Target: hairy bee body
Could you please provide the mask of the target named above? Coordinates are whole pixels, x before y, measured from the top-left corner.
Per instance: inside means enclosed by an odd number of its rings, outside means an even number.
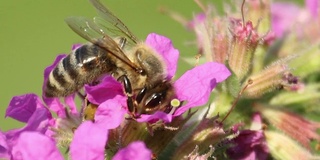
[[[45,93],[46,97],[64,97],[73,93],[81,88],[85,84],[89,84],[95,80],[104,73],[110,73],[114,71],[116,67],[115,63],[105,50],[104,50],[98,46],[91,44],[86,44],[77,49],[72,52],[67,56],[60,61],[57,65],[51,72],[48,78]]]

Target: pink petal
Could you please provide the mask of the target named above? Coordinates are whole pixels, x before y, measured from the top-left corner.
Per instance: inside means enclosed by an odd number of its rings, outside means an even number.
[[[167,78],[170,79],[174,76],[176,71],[178,58],[179,58],[179,51],[176,49],[174,47],[171,41],[171,40],[166,37],[153,33],[152,33],[147,36],[146,41],[145,43],[152,47],[154,49],[161,55],[165,62],[167,69]]]
[[[75,94],[72,94],[66,97],[65,98],[65,102],[68,106],[70,108],[70,112],[73,114],[78,114],[77,108],[74,100],[75,98]]]
[[[1,158],[6,159],[10,159],[9,150],[9,146],[8,146],[6,137],[4,133],[0,131],[0,160]]]
[[[59,98],[51,98],[43,97],[43,101],[47,104],[48,108],[54,112],[59,116],[57,117],[61,117],[62,118],[66,116],[64,105],[61,103]]]
[[[140,118],[137,119],[138,122],[149,122],[153,121],[162,120],[165,122],[171,122],[172,120],[172,116],[173,115],[169,114],[159,111],[155,112],[154,114],[150,115],[142,114]]]
[[[107,141],[108,131],[107,129],[101,128],[101,126],[94,123],[90,121],[85,121],[78,127],[74,134],[74,136],[70,146],[70,151],[71,159],[80,160],[103,160],[104,158],[105,145]]]
[[[53,141],[49,138],[37,132],[25,132],[20,135],[20,136],[17,141],[17,144],[13,147],[12,152],[13,159],[20,160],[42,160],[46,159],[63,160],[63,158],[61,154]]]
[[[47,130],[49,122],[52,118],[51,114],[47,108],[37,108],[33,115],[32,115],[28,121],[26,127],[25,125],[24,130],[37,131],[43,133]]]
[[[96,112],[95,119],[95,123],[90,122],[92,121],[87,121],[81,124],[76,131],[70,147],[70,151],[72,159],[82,160],[86,160],[88,159],[93,160],[104,159],[105,144],[107,143],[108,130],[113,129],[117,127],[121,124],[124,119],[124,115],[126,112],[121,106],[121,105],[116,99],[110,99],[100,104]],[[87,136],[91,134],[93,136]]]
[[[185,105],[177,109],[173,116],[178,116],[182,114],[189,109],[193,107],[204,105],[208,101],[211,91],[215,87],[217,83],[221,82],[228,78],[231,74],[229,70],[227,69],[225,65],[219,63],[211,62],[206,63],[198,66],[188,71],[179,78],[174,84],[176,92],[177,98],[181,101],[186,101]]]
[[[111,99],[107,100],[101,104],[99,106],[95,114],[95,122],[101,124],[103,129],[113,129],[119,126],[124,120],[124,116],[126,112],[126,110],[122,108],[122,105],[118,100],[114,99]]]
[[[297,18],[300,13],[300,11],[299,7],[293,4],[289,3],[272,3],[271,6],[271,11],[272,27],[272,31],[275,32],[276,36],[280,37],[283,36],[284,33],[289,30],[296,21]]]
[[[11,130],[6,133],[7,138],[17,137],[20,133],[27,131],[36,131],[41,133],[45,133],[48,128],[49,124],[49,122],[52,118],[51,114],[47,108],[37,108],[30,118],[29,119],[27,123],[23,128]]]
[[[148,149],[144,143],[140,141],[130,143],[126,148],[123,148],[117,152],[115,156],[111,159],[114,160],[150,160],[152,155],[152,152]]]
[[[310,13],[313,18],[317,18],[318,16],[319,11],[320,9],[319,4],[319,0],[305,0],[305,4],[307,9],[308,9]]]
[[[97,85],[93,86],[85,85],[85,92],[86,90],[88,100],[92,103],[98,105],[102,103],[108,99],[112,99],[116,97],[117,96],[124,97],[124,94],[121,83],[117,81],[112,77],[110,76],[106,76],[102,81],[102,82]]]
[[[27,94],[19,96],[16,96],[12,98],[8,107],[6,111],[6,115],[4,116],[8,117],[8,116],[22,122],[27,122],[37,108],[39,108],[44,107],[37,95],[36,95],[32,93],[31,94]]]

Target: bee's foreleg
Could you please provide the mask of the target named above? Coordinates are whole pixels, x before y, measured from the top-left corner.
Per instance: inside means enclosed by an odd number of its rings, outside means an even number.
[[[118,80],[119,81],[123,83],[126,96],[127,96],[127,105],[129,112],[135,116],[135,107],[133,97],[133,93],[131,83],[127,76],[125,75],[123,75],[119,77]]]
[[[139,104],[142,100],[144,97],[146,93],[147,89],[145,86],[144,88],[142,88],[138,94],[136,96],[136,102]]]

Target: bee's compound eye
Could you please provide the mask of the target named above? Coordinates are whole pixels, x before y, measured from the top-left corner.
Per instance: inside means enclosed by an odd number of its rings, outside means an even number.
[[[159,105],[165,96],[165,93],[156,93],[152,94],[151,98],[147,101],[146,106],[146,108],[153,108]]]

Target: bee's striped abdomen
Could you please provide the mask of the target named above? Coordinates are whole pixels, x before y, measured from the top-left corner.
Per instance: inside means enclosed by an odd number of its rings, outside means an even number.
[[[75,84],[78,76],[77,73],[76,65],[71,61],[70,62],[71,56],[74,56],[73,52],[66,57],[60,61],[57,65],[51,72],[49,75],[45,91],[45,95],[48,97],[62,97],[71,94],[74,89],[75,91]]]
[[[111,67],[112,63],[107,64],[103,58],[103,54],[105,54],[100,47],[93,45],[88,44],[81,47],[77,49],[70,54],[59,62],[56,67],[52,70],[48,78],[47,84],[44,92],[47,97],[64,97],[73,93],[80,89],[84,84],[93,82],[97,78],[102,74],[107,72],[107,69]]]

